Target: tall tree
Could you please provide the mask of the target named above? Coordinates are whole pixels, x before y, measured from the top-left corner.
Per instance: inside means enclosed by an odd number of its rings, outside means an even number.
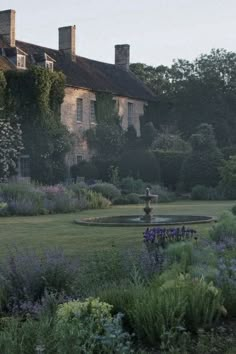
[[[135,64],[131,65],[131,70],[145,82],[158,96],[158,104],[154,114],[152,114],[152,120],[156,127],[158,127],[163,124],[176,124],[177,128],[187,137],[194,133],[198,125],[205,122],[211,124],[214,128],[218,142],[221,147],[236,143],[236,53],[229,52],[223,49],[211,50],[210,54],[204,54],[197,58],[192,62],[185,60],[175,60],[170,68],[161,66],[155,68],[142,64]]]

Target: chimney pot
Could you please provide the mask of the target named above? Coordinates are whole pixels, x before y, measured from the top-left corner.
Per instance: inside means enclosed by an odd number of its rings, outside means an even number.
[[[15,47],[15,17],[16,13],[15,10],[9,9],[11,10],[0,11],[0,34],[3,38],[7,45],[11,47]]]
[[[130,70],[129,69],[130,59],[130,45],[126,44],[122,44],[124,45],[116,45],[115,48],[115,65],[120,68],[126,71]]]

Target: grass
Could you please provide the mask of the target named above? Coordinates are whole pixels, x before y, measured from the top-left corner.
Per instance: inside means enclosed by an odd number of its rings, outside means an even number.
[[[64,250],[65,254],[72,256],[79,256],[85,258],[96,251],[109,249],[113,246],[125,249],[132,247],[141,247],[143,227],[105,227],[83,226],[73,223],[74,220],[82,217],[101,216],[142,214],[142,206],[137,206],[119,206],[113,207],[107,210],[93,210],[74,214],[52,215],[32,217],[4,217],[0,218],[0,241],[1,245],[0,252],[0,256],[4,255],[8,249],[14,246],[21,247],[32,247],[37,249],[44,248],[58,247]],[[230,210],[235,203],[234,201],[211,202],[198,202],[186,201],[184,202],[166,203],[160,204],[154,208],[154,213],[163,214],[178,214],[201,215],[218,216],[226,210]],[[212,224],[204,224],[195,227],[198,231],[200,236],[206,234]]]

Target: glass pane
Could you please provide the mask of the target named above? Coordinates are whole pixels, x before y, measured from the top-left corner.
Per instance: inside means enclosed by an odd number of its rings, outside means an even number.
[[[79,98],[77,100],[77,122],[82,122],[83,118],[83,100]]]

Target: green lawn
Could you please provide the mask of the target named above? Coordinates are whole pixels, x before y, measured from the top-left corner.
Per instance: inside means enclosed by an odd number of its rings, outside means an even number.
[[[142,206],[131,206],[113,207],[107,210],[92,210],[75,214],[52,215],[32,217],[14,217],[0,218],[0,240],[1,244],[0,255],[4,255],[9,247],[15,246],[26,247],[43,248],[58,247],[63,249],[67,255],[74,256],[79,255],[84,258],[95,251],[107,249],[114,245],[120,248],[139,247],[142,243],[143,227],[106,227],[84,226],[76,225],[73,221],[82,217],[133,214],[142,214]],[[158,214],[184,214],[201,215],[218,216],[226,210],[230,210],[235,203],[234,201],[212,202],[196,202],[187,201],[180,202],[161,204],[154,208],[154,212],[158,210]],[[199,235],[204,235],[212,224],[203,224],[196,227],[199,231]]]

